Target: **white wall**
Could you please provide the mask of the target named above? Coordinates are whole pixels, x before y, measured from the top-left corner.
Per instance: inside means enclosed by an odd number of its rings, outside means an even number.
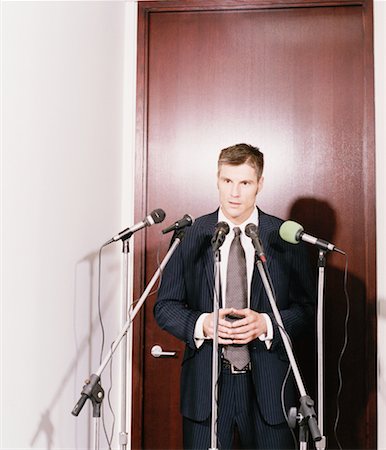
[[[99,366],[101,335],[97,312],[97,248],[122,228],[124,221],[132,219],[130,150],[123,159],[124,149],[131,149],[127,139],[131,132],[130,108],[126,103],[130,97],[132,70],[129,48],[125,46],[129,31],[135,32],[127,17],[135,3],[113,2],[2,2],[1,44],[2,54],[2,150],[1,173],[2,178],[1,293],[1,447],[5,449],[39,448],[58,449],[93,448],[89,405],[75,419],[70,413],[78,398],[85,378]],[[121,248],[117,243],[103,251],[101,303],[108,345],[118,332],[121,290]],[[113,403],[119,392],[119,368],[114,368]],[[110,383],[107,370],[102,383],[106,391]],[[102,432],[102,448],[107,448]],[[107,416],[107,424],[111,424],[111,415]],[[122,207],[122,199],[129,203]]]
[[[100,244],[133,221],[133,165],[135,61],[135,1],[16,2],[4,0],[1,4],[2,97],[1,142],[1,370],[0,446],[4,449],[70,449],[93,448],[89,405],[76,419],[69,414],[79,396],[84,378],[98,366],[101,335],[97,317],[97,266],[96,253]],[[378,449],[386,449],[386,430],[383,424],[386,416],[386,322],[386,242],[381,231],[386,228],[385,128],[381,119],[385,119],[386,91],[385,44],[386,2],[375,0],[375,32],[377,135],[378,314],[379,386]],[[108,344],[116,336],[119,326],[121,255],[119,245],[105,249],[103,256],[101,300]],[[116,414],[119,391],[119,369],[115,363],[113,401]],[[110,386],[107,371],[102,382],[105,388]],[[115,425],[114,444],[116,449],[119,421]],[[111,415],[107,414],[107,424],[110,431]],[[102,433],[101,449],[107,447]]]

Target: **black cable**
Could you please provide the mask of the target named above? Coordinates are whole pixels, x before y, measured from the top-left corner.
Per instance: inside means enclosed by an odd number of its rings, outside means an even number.
[[[102,335],[101,340],[101,346],[100,353],[99,362],[101,365],[103,356],[105,339],[105,331],[103,321],[101,305],[101,278],[102,256],[102,251],[104,247],[109,244],[106,243],[100,247],[98,254],[98,282],[97,293],[98,315]],[[102,402],[101,415],[102,425],[105,437],[108,444],[109,450],[111,450],[111,441],[108,436],[106,428],[104,412],[104,406]],[[110,376],[110,385],[108,391],[108,400],[109,406],[113,416],[113,421],[112,428],[114,428],[115,422],[115,415],[111,407],[110,396],[111,391],[112,387],[112,377]],[[110,362],[110,375],[112,370],[112,356]]]
[[[102,254],[102,250],[106,244],[105,244],[99,249],[98,256],[98,286],[97,291],[98,313],[99,321],[101,328],[102,338],[99,362],[101,364],[103,356],[104,345],[105,339],[105,333],[102,316],[101,311],[101,276]]]
[[[282,411],[283,413],[289,428],[292,435],[293,440],[294,444],[294,448],[298,448],[298,441],[295,435],[295,433],[289,423],[289,419],[285,408],[285,401],[284,394],[286,385],[289,378],[289,376],[292,370],[291,364],[289,364],[286,375],[283,381],[281,389],[281,403]]]
[[[103,421],[104,435],[105,433],[106,440],[108,444],[108,449],[111,450],[112,442],[114,433],[116,418],[112,405],[111,400],[111,396],[113,381],[113,359],[111,356],[109,368],[110,381],[110,385],[107,393],[107,397],[109,409],[112,415],[113,419],[111,427],[111,432],[110,439],[108,436],[104,420]],[[111,344],[110,348],[111,352],[115,341],[114,340]]]
[[[161,235],[161,240],[160,238],[156,256],[157,266],[157,270],[159,269],[160,270],[159,279],[157,285],[154,290],[153,290],[148,294],[148,298],[149,297],[157,293],[160,287],[160,286],[162,279],[163,271],[161,267],[160,255],[161,245],[162,244],[164,235]],[[131,311],[135,305],[139,302],[140,298],[136,298],[138,299],[131,301],[133,302],[129,305],[129,309],[128,314],[130,315]]]
[[[343,388],[343,380],[341,366],[343,357],[347,347],[348,341],[348,323],[350,315],[350,300],[347,287],[348,279],[348,256],[345,254],[346,259],[344,275],[344,290],[346,302],[346,315],[344,325],[344,342],[339,356],[337,368],[339,382],[336,400],[336,416],[334,426],[334,436],[336,440],[338,446],[340,450],[343,450],[341,445],[337,434],[337,430],[340,417],[340,406],[339,402],[341,393]]]

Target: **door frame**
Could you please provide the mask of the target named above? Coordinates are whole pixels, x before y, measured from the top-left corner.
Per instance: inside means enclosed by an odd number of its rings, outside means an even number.
[[[365,54],[364,69],[364,139],[363,164],[365,169],[363,175],[364,184],[365,222],[366,236],[374,236],[374,239],[365,239],[363,244],[366,261],[365,283],[366,287],[365,325],[368,331],[366,335],[366,378],[368,400],[365,413],[366,445],[368,449],[377,447],[377,341],[376,306],[376,258],[375,163],[375,124],[374,91],[373,36],[373,0],[352,1],[348,0],[293,1],[289,0],[168,0],[143,0],[138,3],[136,118],[135,175],[134,215],[137,222],[148,214],[147,196],[147,141],[148,69],[149,21],[152,13],[160,12],[185,11],[257,10],[262,9],[362,6]],[[132,433],[132,448],[142,448],[143,412],[143,394],[144,338],[144,315],[140,312],[134,324],[133,354]],[[146,272],[145,233],[139,233],[136,238],[136,244],[134,250],[134,277],[133,286],[134,298],[139,298],[145,287]]]

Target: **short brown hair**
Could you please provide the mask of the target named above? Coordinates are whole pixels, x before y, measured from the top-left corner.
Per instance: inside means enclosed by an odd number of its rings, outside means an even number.
[[[222,164],[236,165],[240,165],[246,163],[252,167],[256,170],[257,177],[258,181],[262,176],[264,165],[264,156],[262,152],[258,148],[248,144],[241,143],[222,149],[219,156],[218,163],[218,175]]]

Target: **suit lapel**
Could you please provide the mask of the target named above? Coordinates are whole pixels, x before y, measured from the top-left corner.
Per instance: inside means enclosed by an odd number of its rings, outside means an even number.
[[[212,248],[209,244],[205,250],[203,256],[203,260],[204,270],[209,289],[209,292],[213,292],[214,280],[214,258]],[[201,225],[204,238],[210,241],[212,237],[214,232],[215,226],[218,220],[218,210],[213,213],[208,215],[205,221]]]

